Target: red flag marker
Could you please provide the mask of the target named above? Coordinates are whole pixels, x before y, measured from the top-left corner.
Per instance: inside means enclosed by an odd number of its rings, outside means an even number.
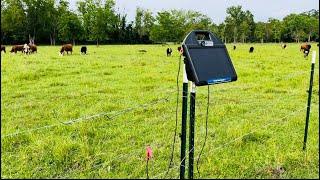
[[[146,154],[147,160],[148,161],[151,159],[152,155],[152,150],[150,146],[147,146],[146,150]]]

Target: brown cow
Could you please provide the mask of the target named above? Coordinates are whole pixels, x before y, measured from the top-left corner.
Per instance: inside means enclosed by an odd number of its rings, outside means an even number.
[[[5,46],[1,45],[1,53],[3,50],[5,54],[6,53]]]
[[[33,45],[29,44],[30,49],[31,53],[37,52],[37,47],[34,43]]]
[[[11,50],[10,52],[13,53],[11,52],[17,53],[17,51],[19,51],[23,52],[24,49],[24,45],[14,45]]]
[[[303,51],[304,55],[304,57],[307,57],[310,51],[311,47],[311,45],[306,43],[305,43],[301,45],[300,51]]]
[[[61,49],[60,52],[62,56],[64,53],[64,51],[66,51],[68,55],[68,51],[70,51],[72,55],[72,44],[64,44]]]

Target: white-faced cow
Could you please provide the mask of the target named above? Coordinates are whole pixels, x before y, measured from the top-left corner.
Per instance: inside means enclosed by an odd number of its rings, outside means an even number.
[[[311,45],[306,43],[305,43],[301,45],[300,52],[301,50],[304,54],[305,59],[308,55],[310,51],[311,47]]]
[[[24,44],[23,49],[23,53],[28,54],[30,54],[30,48],[28,44]]]
[[[167,48],[166,53],[167,51],[167,56],[171,56],[172,50],[171,48]]]

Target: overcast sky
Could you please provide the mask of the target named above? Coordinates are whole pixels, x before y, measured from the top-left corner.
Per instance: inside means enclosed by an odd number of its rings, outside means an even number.
[[[127,14],[128,21],[134,20],[136,7],[141,7],[145,9],[149,9],[155,14],[159,11],[163,10],[178,9],[191,10],[198,11],[209,16],[216,24],[223,22],[226,16],[226,8],[235,5],[240,5],[244,8],[242,9],[251,11],[254,16],[254,21],[267,21],[269,17],[280,19],[291,13],[299,13],[313,9],[319,9],[319,0],[116,0],[116,9],[122,14]],[[70,0],[70,5],[72,9],[76,9],[76,1],[80,0]]]

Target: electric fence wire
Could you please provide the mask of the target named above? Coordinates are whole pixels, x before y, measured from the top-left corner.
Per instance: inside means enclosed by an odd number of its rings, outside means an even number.
[[[236,138],[233,140],[226,143],[221,146],[218,147],[211,150],[210,151],[210,152],[217,149],[223,148],[223,147],[228,145],[240,139],[249,134],[253,133],[254,132],[250,132],[246,134],[241,136],[242,137]],[[159,174],[153,178],[159,177],[163,174],[166,173],[165,177],[166,175],[167,177],[168,171],[164,171],[163,173]],[[174,169],[175,169],[180,167],[181,166],[181,162],[188,156],[186,155],[180,163],[180,166],[175,166],[171,168]],[[137,153],[135,152],[130,154],[121,155],[121,157],[128,157],[129,155],[133,155]],[[200,160],[199,161],[199,157],[197,163],[197,168],[198,168],[198,164]],[[274,122],[271,123],[264,126],[267,126],[274,123]],[[113,159],[117,159],[120,157],[116,157]],[[207,112],[208,110],[208,103],[207,105]],[[199,170],[197,169],[199,174],[200,177],[200,175]],[[300,111],[304,109],[304,108],[300,110],[298,111]],[[250,102],[245,102],[248,103],[252,103]],[[192,150],[192,149],[189,152],[189,154]],[[276,103],[278,102],[280,101],[276,101]],[[207,126],[207,122],[206,120],[206,124]],[[207,133],[206,131],[206,136],[207,134]],[[273,104],[275,104],[274,102]],[[202,114],[204,114],[203,112]],[[207,128],[205,129],[207,130]],[[111,162],[110,160],[109,162]],[[209,89],[208,90],[209,92]],[[206,141],[206,138],[205,139]],[[205,145],[205,142],[204,143]],[[201,151],[202,153],[202,150]],[[200,155],[199,156],[200,158]]]
[[[178,119],[178,112],[179,96],[179,78],[181,66],[181,54],[179,57],[178,66],[178,70],[176,80],[177,95],[176,96],[176,114],[175,125],[175,129],[173,141],[171,153],[170,159],[167,172],[168,174],[171,167],[173,161],[174,153],[176,138],[177,131]]]
[[[110,167],[106,165],[108,165],[116,160],[119,160],[124,158],[128,159],[128,158],[132,159],[132,157],[137,156],[138,156],[139,159],[141,159],[141,156],[139,154],[142,152],[140,148],[137,149],[129,153],[122,154],[118,154],[106,162],[101,164],[94,165],[93,168],[108,168]],[[161,118],[162,119],[167,119],[172,115],[170,114],[176,111],[174,110],[172,110],[167,113],[162,115]],[[126,148],[124,148],[122,149],[117,151],[122,152],[127,152]],[[101,153],[98,155],[97,156],[101,155],[110,154],[108,153]],[[149,175],[149,170],[150,172],[149,163],[148,165],[148,177]],[[128,177],[129,179],[132,178],[137,178],[135,177]],[[137,169],[139,169],[138,167]]]
[[[206,122],[206,130],[205,139],[199,155],[198,157],[197,164],[197,170],[200,177],[199,164],[200,158],[207,139],[208,123],[207,125],[208,121],[208,111],[210,102],[209,101],[209,85],[208,87],[208,96],[207,105]],[[285,75],[285,79],[292,78],[298,76],[302,74],[305,74],[305,72],[301,72],[303,73],[298,73],[290,74],[286,76]],[[172,162],[172,156],[170,162],[169,166],[168,171],[167,170],[165,177],[168,173]],[[271,104],[275,104],[281,101],[279,99],[275,102]],[[179,71],[180,73],[180,62],[179,64]],[[249,103],[251,102],[246,102]],[[179,73],[177,74],[179,75]],[[222,90],[224,90],[223,88]],[[174,150],[174,147],[173,148]]]
[[[118,111],[108,112],[104,112],[89,116],[86,116],[75,119],[73,119],[66,121],[57,123],[50,125],[43,126],[26,130],[19,131],[1,136],[1,139],[8,137],[11,137],[16,136],[21,134],[30,133],[36,131],[50,128],[58,126],[62,124],[67,125],[74,124],[74,123],[86,120],[91,120],[98,117],[105,116],[109,119],[107,120],[112,120],[116,118],[118,116],[137,109],[142,108],[140,107],[144,108],[157,104],[163,101],[167,101],[168,102],[170,98],[170,96],[169,96],[162,98],[155,101],[151,101],[151,102],[133,107]],[[172,92],[167,92],[170,94],[176,91],[170,91]]]
[[[269,123],[262,125],[264,126],[258,127],[257,127],[251,131],[238,137],[231,140],[217,147],[212,149],[209,151],[203,154],[210,153],[216,150],[221,149],[249,135],[256,132],[273,124],[278,123],[285,122],[289,122],[287,121],[281,121],[295,114],[304,110],[305,110],[306,106],[302,107],[304,108],[299,109],[288,114],[284,116],[283,117]],[[179,165],[172,167],[171,170],[173,170],[179,168],[181,165],[183,160],[186,159],[187,155],[194,149],[192,148],[180,162]],[[164,174],[164,172],[163,172],[154,177],[155,178],[157,178]],[[166,176],[162,177],[165,178],[165,177]]]
[[[184,157],[180,162],[179,165],[172,167],[171,170],[176,169],[180,167],[181,167],[182,162],[186,159],[186,156],[187,158],[189,154],[194,148],[195,147],[192,148],[188,151]],[[167,171],[164,172],[160,173],[153,177],[153,179],[157,179],[162,175],[164,175],[163,179],[166,179],[167,174],[168,176]]]
[[[255,112],[256,114],[261,112],[261,117],[264,117],[264,115],[269,114],[270,114],[270,110],[260,109],[263,111],[259,111],[255,108],[250,108],[247,112],[246,110],[246,114],[250,114],[251,112]],[[283,101],[283,99],[279,99],[281,98],[274,100],[273,102],[266,105],[266,106],[273,107],[278,106],[276,105]],[[224,117],[220,119],[223,120],[228,120],[228,122],[226,123],[232,122],[234,121],[231,121],[237,119],[240,117],[232,117],[228,118],[227,116]],[[246,122],[246,118],[241,118],[243,119],[239,120],[237,124],[242,124],[245,120]],[[197,103],[199,108],[204,106],[204,103],[203,103],[199,101]],[[251,106],[255,104],[255,103],[249,101],[244,104],[249,104],[249,106]],[[220,104],[219,106],[225,106]],[[273,108],[271,111],[273,112]],[[290,96],[292,97],[291,94]],[[217,106],[219,105],[214,105]],[[259,103],[261,103],[260,101]],[[224,124],[226,125],[228,124]]]
[[[51,125],[41,127],[27,130],[23,131],[19,131],[14,133],[5,135],[1,137],[1,139],[5,137],[13,136],[24,133],[35,131],[42,129],[50,128],[62,124],[71,124],[85,120],[91,119],[102,116],[106,116],[109,120],[111,120],[116,117],[127,112],[132,111],[141,107],[147,107],[158,103],[164,100],[168,101],[167,97],[153,102],[144,104],[139,106],[126,109],[119,111],[115,111],[113,116],[108,115],[114,113],[112,112],[105,112],[97,114],[91,116],[83,117],[76,119],[63,122]],[[216,148],[211,149],[208,153],[209,153],[215,150],[220,149],[250,134],[254,133],[257,129],[255,130],[250,132],[221,145]],[[280,120],[284,119],[290,115],[301,111],[305,109],[305,107],[301,109],[293,112],[282,118],[277,121],[269,123],[261,127],[260,129],[268,126]],[[180,167],[182,162],[193,149],[191,149],[181,161],[179,166],[175,166],[170,169],[174,169],[175,169]],[[128,155],[132,155],[136,153],[136,152],[128,154],[122,155],[120,156],[123,157],[127,157]],[[168,174],[168,170],[154,177],[159,177],[164,173]],[[209,101],[209,95],[208,93],[208,98],[207,111],[208,113]],[[207,137],[207,117],[206,119],[206,135]],[[119,158],[119,155],[112,160],[108,162],[110,162],[114,160]],[[179,93],[179,88],[177,84],[178,94],[177,92],[177,97],[178,97]],[[197,163],[197,169],[200,156],[200,152]],[[181,63],[179,61],[179,69],[178,74],[180,71],[180,65]],[[177,110],[176,112],[176,125],[177,123]],[[173,92],[168,92],[171,93],[175,92],[177,91],[171,91]],[[169,168],[171,167],[170,166],[171,162],[170,161]],[[176,130],[175,132],[175,138],[176,136]],[[198,169],[199,177],[200,175],[199,171]],[[209,85],[208,87],[208,92],[209,90]],[[178,99],[177,98],[177,103],[178,103]],[[178,82],[178,78],[177,76],[177,80]],[[181,62],[181,57],[180,60]],[[206,142],[206,137],[205,139]],[[205,146],[205,141],[204,144]]]
[[[200,177],[199,164],[199,163],[201,156],[202,153],[205,145],[206,143],[208,131],[208,116],[210,100],[210,86],[207,86],[208,90],[207,101],[206,119],[205,132],[205,137],[203,145],[200,152],[198,156],[197,163],[196,168],[197,166],[197,171]]]

